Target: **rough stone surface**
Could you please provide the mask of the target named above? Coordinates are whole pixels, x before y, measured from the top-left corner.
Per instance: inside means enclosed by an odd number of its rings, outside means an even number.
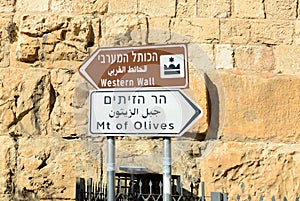
[[[221,45],[216,45],[215,50],[216,48],[216,53],[215,64],[217,69],[232,69],[233,67],[233,50],[232,45],[228,44],[225,44]]]
[[[88,151],[80,140],[75,140],[69,141],[57,138],[52,138],[39,136],[35,138],[28,137],[20,139],[18,143],[19,147],[18,152],[18,167],[17,171],[18,175],[16,182],[17,197],[21,197],[25,195],[38,198],[39,199],[67,199],[72,198],[75,194],[75,182],[70,181],[76,181],[76,177],[86,177],[90,176],[94,178],[99,178],[100,174],[99,170],[100,170],[99,166],[96,161],[101,159],[88,154]],[[86,170],[87,170],[94,174],[86,175]],[[82,152],[77,152],[74,150],[82,150]]]
[[[15,23],[13,22],[12,21],[11,17],[7,16],[9,17],[4,17],[0,19],[0,67],[8,67],[9,65],[10,44],[12,42],[15,40],[16,33],[15,32]]]
[[[265,200],[271,200],[272,196],[274,196],[276,200],[281,200],[285,195],[288,200],[296,200],[296,193],[300,191],[299,178],[300,165],[299,160],[300,155],[299,150],[299,144],[275,144],[271,143],[266,147],[266,143],[251,143],[230,142],[226,143],[218,143],[213,150],[210,155],[202,159],[197,160],[201,170],[201,175],[203,180],[206,181],[206,191],[229,192],[229,200],[235,200],[237,195],[241,195],[241,200],[247,200],[249,195],[253,198],[250,200],[259,200],[260,196],[263,195]],[[195,146],[197,152],[197,146]]]
[[[15,6],[16,0],[6,0],[8,1],[4,1],[0,2],[0,13],[2,12],[6,13],[7,12],[11,12],[15,11]]]
[[[149,28],[148,29],[148,35],[147,42],[150,43],[159,44],[163,44],[170,40],[171,37],[170,26],[171,19],[168,17],[163,18],[159,18],[155,17],[157,18],[149,18],[148,21]]]
[[[274,50],[274,54],[276,63],[276,67],[275,71],[279,73],[292,74],[300,74],[300,66],[298,65],[299,63],[300,58],[299,57],[300,49],[299,45],[289,45],[291,46],[285,45],[279,45],[281,46],[277,46]]]
[[[271,74],[266,74],[250,75],[246,73],[235,72],[231,73],[224,73],[226,72],[220,74],[223,81],[225,93],[225,103],[226,107],[224,127],[222,133],[222,139],[226,141],[246,141],[261,140],[269,142],[286,142],[288,143],[299,142],[300,138],[300,132],[299,127],[296,126],[300,120],[299,112],[300,113],[299,101],[300,95],[300,82],[298,76],[274,76]]]
[[[60,14],[63,13],[77,13],[81,14],[90,13],[95,13],[104,14],[107,12],[108,8],[108,0],[60,0],[52,0],[51,3],[50,9],[52,12],[56,12]]]
[[[38,135],[42,133],[47,133],[46,125],[49,120],[49,116],[51,112],[51,107],[52,107],[50,99],[51,93],[50,81],[48,72],[44,70],[37,70],[25,69],[27,70],[11,69],[1,69],[0,77],[1,83],[1,102],[0,107],[1,121],[0,126],[1,134],[6,133],[14,133],[14,135],[20,135],[24,134],[29,135]]]
[[[219,20],[217,19],[199,18],[174,18],[171,22],[171,30],[172,36],[171,41],[175,43],[182,42],[208,43],[214,43],[219,41]]]
[[[264,6],[263,1],[259,0],[235,0],[233,4],[233,16],[237,18],[265,18],[264,10]]]
[[[176,16],[179,17],[191,17],[196,16],[197,12],[196,1],[194,0],[180,0],[177,2],[176,11]]]
[[[146,43],[147,26],[147,22],[146,18],[142,15],[115,15],[111,16],[106,16],[101,24],[102,30],[102,37],[100,42],[101,46],[114,46],[145,45]]]
[[[16,144],[12,138],[7,135],[3,136],[4,135],[0,136],[0,144],[1,142],[0,151],[0,161],[1,159],[0,168],[1,169],[0,176],[0,200],[8,200],[10,199],[13,193],[14,187],[12,183],[12,182],[15,178],[16,174]]]
[[[296,20],[295,23],[295,44],[299,45],[300,43],[300,20]]]
[[[140,12],[147,14],[145,15],[154,16],[171,16],[169,17],[175,16],[176,6],[176,1],[172,0],[167,0],[163,1],[157,0],[150,1],[146,0],[140,0],[138,5],[139,11]],[[157,6],[158,5],[160,6]]]
[[[71,17],[52,14],[54,15],[23,15],[21,18],[18,41],[15,54],[11,56],[12,58],[13,65],[23,66],[26,67],[34,65],[35,66],[46,66],[46,68],[51,68],[55,67],[54,63],[58,61],[65,60],[82,61],[88,56],[88,48],[94,45],[99,37],[99,19],[95,19],[91,16],[81,16]]]
[[[137,12],[138,4],[137,0],[117,1],[119,0],[110,0],[108,6],[108,13],[135,13]]]
[[[19,12],[32,12],[36,11],[41,12],[47,11],[49,10],[50,0],[18,0],[16,4],[16,10]]]
[[[279,1],[275,0],[266,0],[265,2],[264,0],[266,13],[266,18],[283,19],[296,19],[297,13],[298,1],[294,0]]]
[[[275,66],[275,57],[276,57],[273,52],[273,48],[271,47],[259,45],[260,46],[254,45],[245,45],[247,46],[241,45],[243,46],[237,46],[234,51],[235,57],[235,66],[237,69],[254,71],[258,72],[265,71],[270,71],[274,70]]]
[[[221,18],[220,28],[221,36],[220,41],[223,43],[245,44],[249,43],[262,44],[262,43],[267,44],[291,44],[293,40],[294,27],[293,22],[286,20],[249,20],[237,19],[227,20],[229,19],[223,20]]]
[[[217,18],[225,18],[230,16],[231,14],[231,1],[229,0],[218,0],[214,1],[208,0],[200,0],[198,1],[197,2],[197,16],[199,17],[212,18],[210,17]]]

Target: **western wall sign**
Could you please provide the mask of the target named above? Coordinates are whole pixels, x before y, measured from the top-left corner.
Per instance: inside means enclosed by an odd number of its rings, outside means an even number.
[[[169,45],[156,45],[150,46],[128,47],[102,48],[98,48],[81,66],[79,70],[80,74],[93,86],[97,89],[112,88],[133,88],[156,87],[184,88],[188,87],[188,81],[187,48],[185,44],[171,44]]]

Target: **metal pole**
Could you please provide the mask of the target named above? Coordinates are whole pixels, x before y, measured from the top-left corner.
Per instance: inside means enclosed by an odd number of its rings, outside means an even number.
[[[163,201],[171,201],[171,138],[169,137],[165,137],[163,140]]]
[[[115,199],[115,141],[114,137],[110,137],[112,136],[108,137],[107,138],[107,200],[110,201],[114,201]]]

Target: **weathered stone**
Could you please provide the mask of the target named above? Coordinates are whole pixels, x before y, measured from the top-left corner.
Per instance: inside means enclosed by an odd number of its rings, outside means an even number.
[[[171,16],[169,17],[175,16],[175,13],[176,1],[172,0],[167,0],[163,1],[157,0],[150,1],[146,0],[140,0],[138,5],[138,9],[140,13],[141,12],[152,17],[157,16]]]
[[[207,103],[208,97],[207,98],[209,91],[208,93],[206,86],[203,72],[201,71],[196,67],[192,66],[192,63],[189,67],[189,89],[185,90],[188,96],[194,100],[201,108],[203,112],[201,119],[193,125],[189,132],[196,134],[201,134],[206,133],[208,129],[209,119],[209,115],[208,101]]]
[[[220,45],[215,45],[216,54],[215,59],[215,65],[217,69],[232,69],[233,67],[233,49],[232,45],[228,44],[222,44]]]
[[[294,29],[294,25],[291,21],[287,20],[251,20],[235,19],[229,20],[221,20],[220,28],[221,34],[221,38],[220,42],[222,43],[245,44],[249,43],[263,44],[261,43],[268,44],[291,44],[293,40]]]
[[[108,4],[108,0],[60,0],[52,0],[51,2],[50,9],[52,12],[65,13],[79,13],[81,14],[86,13],[90,14],[95,13],[103,14],[107,12]]]
[[[297,125],[300,120],[299,112],[300,112],[299,104],[300,100],[300,79],[296,76],[273,76],[269,74],[260,74],[256,75],[239,72],[220,72],[223,82],[225,94],[225,99],[226,110],[224,123],[224,127],[222,131],[222,139],[236,141],[261,140],[271,142],[286,142],[291,143],[300,141],[300,131]]]
[[[15,11],[15,6],[16,0],[9,0],[5,1],[1,1],[0,4],[0,12],[11,12]]]
[[[199,160],[199,166],[201,163],[201,181],[205,181],[206,192],[227,192],[229,196],[228,200],[235,200],[237,195],[241,195],[241,200],[247,200],[249,195],[253,198],[250,200],[259,200],[260,196],[263,195],[265,200],[271,200],[272,196],[279,200],[286,196],[287,200],[295,200],[300,188],[299,181],[300,165],[299,161],[300,155],[299,148],[299,144],[279,144],[251,142],[241,143],[243,142],[219,142],[209,155]]]
[[[300,20],[296,20],[295,23],[295,44],[300,45]]]
[[[288,0],[284,1],[272,0],[265,0],[264,3],[265,3],[266,17],[266,18],[279,19],[296,19],[297,14],[297,10],[298,4],[297,0]]]
[[[12,21],[11,17],[10,16],[8,17],[2,17],[0,20],[0,67],[8,67],[9,65],[10,43],[14,40],[15,35],[15,31],[14,24]]]
[[[196,16],[197,12],[196,1],[194,0],[179,0],[178,2],[177,0],[176,12],[176,16],[179,17],[192,17]]]
[[[98,178],[100,169],[98,161],[92,157],[99,157],[96,159],[100,160],[100,155],[95,156],[89,155],[84,144],[79,140],[72,140],[68,141],[57,138],[52,138],[39,136],[34,138],[20,138],[19,143],[18,168],[17,172],[18,176],[16,182],[17,196],[21,198],[24,195],[28,194],[39,199],[74,199],[75,191],[76,177],[80,177],[87,178],[87,177]],[[74,150],[82,150],[79,152]],[[87,176],[87,169],[89,173]]]
[[[27,11],[32,12],[36,11],[40,12],[47,11],[49,10],[50,0],[18,0],[16,4],[16,10],[19,12],[25,12]]]
[[[108,6],[108,13],[115,13],[113,14],[120,13],[137,13],[137,8],[138,4],[137,0],[125,0],[121,1],[115,0],[110,0]]]
[[[291,44],[293,40],[294,30],[294,24],[292,21],[288,20],[258,20],[251,24],[251,42],[255,43],[274,44]]]
[[[281,46],[276,46],[274,49],[274,53],[276,64],[275,71],[279,73],[291,74],[295,74],[299,75],[300,73],[300,68],[299,64],[300,60],[299,56],[300,52],[300,48],[299,45],[279,45]]]
[[[17,135],[34,135],[43,133],[47,133],[46,128],[51,110],[52,104],[50,100],[51,90],[49,79],[49,73],[45,70],[30,70],[30,71],[23,69],[2,69],[0,74],[1,86],[0,84],[1,96],[0,112],[2,120],[0,126],[1,134],[11,132],[15,133]]]
[[[235,0],[233,6],[233,16],[237,18],[265,18],[263,1],[259,0]]]
[[[59,135],[64,137],[75,136],[79,136],[87,133],[88,109],[88,92],[90,88],[88,88],[87,84],[79,74],[74,71],[70,70],[51,70],[51,83],[53,87],[53,93],[56,94],[55,99],[55,103],[50,117],[51,123],[51,128],[50,128],[55,135]]]
[[[234,50],[234,54],[235,66],[237,69],[246,70],[250,70],[255,72],[266,71],[270,71],[274,70],[275,66],[275,58],[272,47],[265,46],[259,45],[261,46],[253,45],[240,45],[242,46],[237,46]]]
[[[13,196],[14,190],[14,184],[13,184],[16,174],[16,162],[17,164],[16,157],[16,150],[15,145],[16,145],[13,139],[7,135],[3,135],[5,136],[0,136],[0,145],[1,143],[0,150],[0,162],[1,160],[0,167],[0,200],[9,200],[9,198]]]
[[[158,18],[149,18],[148,21],[149,26],[148,29],[148,43],[164,44],[169,40],[170,40],[171,35],[169,26],[170,24],[171,19],[167,17],[163,17]]]
[[[213,69],[214,67],[214,63],[213,65],[214,57],[214,46],[211,44],[199,44],[195,43],[193,44],[189,44],[188,47],[188,59],[189,64],[201,71],[201,69],[206,69],[204,68]]]
[[[238,44],[243,43],[247,43],[249,42],[251,38],[250,39],[251,28],[251,24],[249,20],[238,19],[234,19],[230,20],[231,19],[228,19],[224,20],[220,20],[220,43]]]
[[[20,24],[20,34],[16,48],[17,62],[14,56],[12,58],[13,65],[15,65],[27,67],[32,65],[37,66],[47,66],[47,68],[54,68],[58,66],[54,64],[57,61],[65,60],[82,61],[88,56],[88,48],[94,46],[100,37],[99,24],[100,24],[99,19],[95,19],[91,16],[77,16],[73,17],[61,16],[53,14],[54,15],[40,15],[36,16],[32,15],[28,15],[22,16],[22,20]]]
[[[102,37],[100,42],[101,46],[120,46],[141,45],[146,44],[147,32],[147,22],[146,18],[142,15],[114,15],[112,16],[107,16],[103,19],[101,28],[102,32]]]
[[[217,19],[195,18],[174,18],[171,22],[171,27],[170,25],[172,36],[171,41],[174,42],[185,42],[208,43],[214,43],[219,41],[219,20]]]
[[[218,0],[214,1],[206,0],[201,0],[197,1],[197,15],[198,17],[215,18],[225,18],[231,15],[231,1],[229,0]]]

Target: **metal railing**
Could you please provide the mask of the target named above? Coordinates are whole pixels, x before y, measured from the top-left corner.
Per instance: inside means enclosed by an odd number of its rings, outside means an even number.
[[[163,191],[162,193],[163,185],[161,181],[158,182],[150,180],[142,181],[142,180],[122,178],[120,176],[116,178],[115,201],[163,201]],[[107,201],[106,192],[106,185],[101,181],[97,182],[93,182],[93,178],[89,178],[86,182],[84,178],[77,178],[76,183],[76,201]],[[196,187],[191,183],[189,190],[183,188],[181,183],[177,179],[177,183],[173,181],[172,182],[172,201],[204,201],[208,200],[213,201],[228,201],[228,194],[220,192],[211,192],[209,196],[199,196],[193,193],[198,190],[198,186]],[[246,196],[237,195],[234,199],[236,201],[255,201],[256,199],[250,195]],[[276,199],[274,195],[271,199],[267,199],[262,195],[259,196],[259,201],[288,201],[288,200],[285,196],[281,199]],[[204,188],[204,182],[201,186],[202,195],[205,195]],[[300,201],[299,195],[296,196],[295,200],[289,200],[290,201]]]
[[[161,181],[158,182],[150,180],[145,182],[146,181],[131,179],[123,179],[119,177],[116,182],[116,186],[115,193],[116,201],[163,201],[163,185]],[[82,178],[77,178],[76,183],[76,201],[106,201],[106,194],[107,192],[106,185],[104,185],[102,181],[97,182],[93,182],[92,178],[90,178],[86,181]],[[178,183],[174,182],[177,180],[172,180],[171,184],[172,192],[171,196],[173,201],[191,201],[195,200],[204,201],[204,199],[192,193],[195,188],[191,183],[189,191],[183,188],[181,183],[177,181]]]

